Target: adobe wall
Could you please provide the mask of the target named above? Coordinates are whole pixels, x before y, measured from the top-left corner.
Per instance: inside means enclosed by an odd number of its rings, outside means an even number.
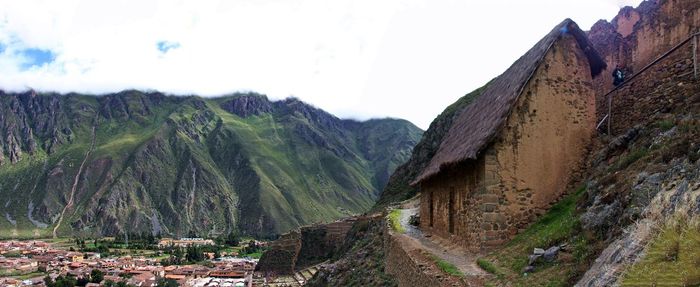
[[[588,61],[572,36],[566,36],[556,43],[545,57],[543,62],[523,91],[501,134],[486,154],[485,171],[486,175],[485,186],[488,193],[498,197],[497,209],[493,212],[484,212],[482,223],[486,226],[490,224],[492,228],[483,239],[487,246],[498,245],[511,238],[531,223],[563,195],[575,172],[581,167],[593,135],[596,123],[595,110],[595,96]],[[488,202],[482,201],[482,206],[491,206]]]

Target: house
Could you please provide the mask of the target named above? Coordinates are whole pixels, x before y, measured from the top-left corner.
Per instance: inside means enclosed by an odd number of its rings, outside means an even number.
[[[482,251],[504,243],[530,224],[564,193],[573,175],[582,162],[595,129],[595,94],[591,80],[607,66],[588,41],[584,32],[572,20],[568,19],[557,26],[501,75],[489,83],[478,97],[457,115],[435,154],[427,166],[411,184],[420,186],[421,193],[420,212],[420,228],[426,232],[445,238],[472,251]]]
[[[81,253],[76,252],[72,252],[72,253],[67,254],[67,256],[70,260],[72,262],[82,262],[84,259],[84,255]]]
[[[163,238],[158,242],[158,247],[162,249],[167,248],[171,246],[180,247],[194,246],[211,245],[215,245],[214,241],[210,239],[196,238],[183,238],[177,239],[167,238]]]

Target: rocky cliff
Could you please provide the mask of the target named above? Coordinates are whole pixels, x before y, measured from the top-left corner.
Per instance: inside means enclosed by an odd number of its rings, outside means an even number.
[[[193,233],[203,236],[211,236],[237,229],[243,233],[261,236],[277,234],[302,225],[332,220],[367,210],[374,202],[390,174],[399,162],[405,161],[410,150],[420,137],[421,131],[407,121],[391,119],[372,120],[363,122],[341,119],[296,99],[272,101],[259,94],[239,94],[218,98],[180,97],[134,91],[99,96],[26,92],[17,94],[0,93],[0,209],[6,219],[0,220],[0,229],[8,236],[34,236],[83,234],[114,235],[129,232],[146,232],[179,235]]]

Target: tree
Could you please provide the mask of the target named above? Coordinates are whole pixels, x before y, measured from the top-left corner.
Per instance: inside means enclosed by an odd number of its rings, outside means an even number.
[[[90,282],[87,277],[82,277],[78,279],[77,278],[76,285],[77,286],[85,286]]]
[[[240,240],[233,230],[227,236],[225,240],[225,244],[232,246],[238,246],[240,242]]]
[[[93,269],[91,272],[90,277],[90,282],[96,283],[100,283],[104,278],[104,274],[101,270],[97,269]]]
[[[187,247],[186,254],[186,260],[192,262],[198,262],[204,260],[204,256],[202,251],[198,246],[194,245],[190,245]]]
[[[177,287],[178,285],[177,281],[173,280],[174,279],[159,278],[157,282],[157,287]]]
[[[53,281],[49,275],[48,275],[44,277],[44,282],[47,287],[52,287],[54,286],[54,282]]]
[[[111,280],[106,280],[104,283],[104,287],[115,287],[115,282],[114,282]]]
[[[72,287],[76,286],[77,280],[72,276],[66,276],[66,277],[59,275],[53,283],[53,284],[46,286],[57,287]]]

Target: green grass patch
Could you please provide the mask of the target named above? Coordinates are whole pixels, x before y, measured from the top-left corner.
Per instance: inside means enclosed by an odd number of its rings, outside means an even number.
[[[33,272],[20,275],[15,277],[16,279],[21,280],[25,280],[37,277],[45,276],[47,274],[43,272],[35,271],[37,272]]]
[[[640,149],[635,149],[630,152],[626,155],[618,160],[618,161],[615,165],[611,167],[611,171],[615,171],[623,169],[627,167],[633,163],[645,157],[649,154],[649,150],[645,148],[638,148]]]
[[[429,254],[429,257],[435,262],[439,269],[448,274],[454,276],[462,278],[464,275],[455,265],[432,254]]]
[[[394,209],[389,213],[388,218],[390,225],[392,229],[393,230],[400,233],[404,233],[406,232],[405,228],[401,225],[400,219],[401,215],[401,211],[397,209]]]
[[[690,226],[678,223],[663,228],[657,237],[652,240],[648,246],[644,258],[627,269],[622,280],[622,286],[700,286],[700,225]]]
[[[9,272],[5,270],[0,270],[0,278],[5,277],[11,277],[20,280],[24,280],[36,277],[45,275],[47,273],[36,271],[25,272],[15,271]]]
[[[663,132],[667,131],[671,129],[675,126],[674,122],[670,120],[663,120],[656,123],[656,126]]]
[[[585,186],[581,186],[574,194],[570,194],[550,208],[548,212],[541,217],[524,232],[516,236],[509,244],[510,246],[519,245],[524,245],[531,250],[536,247],[550,246],[562,242],[570,236],[576,227],[580,224],[579,220],[575,215],[576,203],[586,190]]]
[[[478,259],[477,260],[477,264],[479,267],[487,272],[497,276],[503,276],[503,273],[491,262],[485,259],[481,258],[480,258]]]

